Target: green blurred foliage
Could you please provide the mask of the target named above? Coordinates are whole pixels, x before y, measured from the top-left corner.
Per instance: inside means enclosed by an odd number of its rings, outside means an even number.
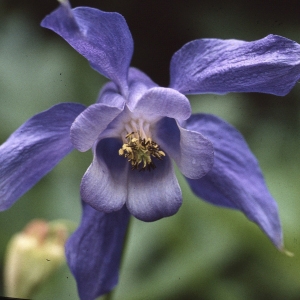
[[[175,216],[152,223],[144,223],[133,219],[128,245],[118,287],[115,292],[115,299],[164,299],[191,299],[220,300],[250,299],[295,300],[300,298],[300,205],[298,200],[300,195],[299,174],[300,89],[298,84],[287,97],[255,94],[203,95],[190,97],[194,112],[207,112],[220,116],[235,126],[242,132],[259,161],[272,194],[278,203],[287,249],[295,253],[293,259],[277,251],[256,225],[248,221],[240,212],[215,207],[196,198],[178,172],[184,200],[182,207]],[[91,69],[85,60],[57,36],[39,27],[39,20],[57,6],[56,1],[11,1],[0,1],[0,119],[1,123],[0,142],[4,142],[10,134],[31,116],[60,102],[80,102],[88,105],[93,103],[105,79]],[[73,1],[74,5],[93,5],[105,10],[122,12],[127,20],[135,40],[135,50],[133,65],[147,72],[154,80],[163,85],[167,85],[168,66],[171,55],[187,41],[203,37],[234,38],[249,40],[258,39],[270,33],[280,34],[299,42],[299,3],[295,1],[251,1],[246,4],[238,1],[167,1],[159,5],[157,1],[104,1]],[[44,218],[49,220],[64,218],[79,222],[81,210],[79,198],[79,186],[81,178],[91,161],[91,153],[80,153],[74,151],[11,208],[0,215],[0,255],[2,259],[9,237],[22,229],[32,218]],[[78,299],[74,279],[65,265],[40,291],[34,299]]]

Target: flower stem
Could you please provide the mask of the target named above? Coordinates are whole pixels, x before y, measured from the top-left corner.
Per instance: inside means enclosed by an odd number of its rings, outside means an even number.
[[[112,290],[112,291],[106,294],[102,299],[102,296],[99,300],[103,299],[104,300],[112,300],[113,292],[115,290]]]

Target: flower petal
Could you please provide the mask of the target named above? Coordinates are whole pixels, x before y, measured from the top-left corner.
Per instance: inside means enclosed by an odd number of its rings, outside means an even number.
[[[113,139],[104,139],[99,142],[94,150],[94,158],[92,163],[86,172],[82,179],[81,186],[81,194],[82,200],[86,202],[94,208],[102,212],[109,213],[121,209],[125,203],[127,196],[127,184],[128,162],[122,157],[118,155],[118,151],[122,146],[121,140]]]
[[[125,207],[117,212],[106,214],[98,211],[86,204],[83,204],[83,214],[80,226],[67,241],[66,248],[66,253],[68,264],[76,280],[80,299],[89,300],[93,300],[100,296],[109,292],[114,288],[118,281],[118,277],[123,244],[125,233],[127,228],[130,215]]]
[[[133,110],[137,103],[143,95],[148,90],[153,87],[157,87],[158,85],[153,82],[146,74],[139,70],[131,67],[129,70],[128,83],[129,81],[129,93],[128,100],[127,104],[131,110]]]
[[[147,90],[153,87],[157,86],[146,74],[135,68],[129,68],[128,84],[129,86],[129,93],[128,97],[124,98],[121,96],[118,88],[115,83],[109,82],[103,87],[98,98],[97,102],[107,104],[113,106],[123,107],[124,100],[130,108],[135,106],[137,102]]]
[[[214,150],[211,142],[198,132],[187,130],[183,128],[173,119],[167,118],[163,118],[158,122],[156,130],[156,137],[154,137],[164,151],[165,151],[174,159],[180,170],[186,177],[194,179],[200,178],[210,171],[213,165],[214,159]]]
[[[124,18],[119,13],[104,12],[93,8],[85,7],[80,7],[72,9],[67,1],[64,1],[59,8],[43,19],[41,26],[52,30],[65,39],[71,46],[88,60],[93,68],[103,75],[115,82],[121,88],[122,92],[126,93],[127,87],[127,75],[129,66],[133,52],[133,42],[131,34]]]
[[[280,36],[270,35],[262,39],[251,42],[247,42],[236,40],[202,39],[196,40],[186,44],[172,56],[170,71],[171,75],[171,80],[170,87],[175,89],[184,94],[212,93],[219,94],[223,94],[231,92],[257,92],[268,93],[282,96],[287,94],[300,78],[300,45],[295,42]]]
[[[71,128],[71,140],[73,144],[76,149],[83,152],[89,150],[102,132],[103,132],[112,120],[114,119],[122,112],[123,108],[115,107],[110,106],[102,103],[97,103],[90,106],[76,118]]]
[[[149,172],[148,171],[140,172],[133,170],[128,172],[128,194],[127,207],[131,214],[143,221],[154,221],[164,217],[170,216],[176,213],[180,207],[182,202],[182,196],[180,188],[172,166],[171,161],[167,155],[162,161],[157,160],[153,160],[157,168]]]
[[[241,134],[232,126],[215,116],[203,114],[198,114],[192,116],[187,122],[187,129],[200,132],[211,140],[214,146],[215,154],[214,166],[208,174],[200,179],[196,180],[188,179],[189,184],[196,195],[213,204],[241,210],[250,220],[258,224],[276,246],[282,250],[282,235],[280,222],[278,214],[277,204],[270,194],[268,190],[256,159],[251,152]]]
[[[111,81],[107,83],[106,83],[100,91],[97,101],[97,103],[101,103],[109,106],[118,107],[119,109],[123,109],[124,107],[125,98],[124,97],[120,95],[119,90],[115,83]]]
[[[188,99],[182,94],[173,89],[160,87],[154,87],[146,91],[136,104],[133,110],[135,114],[141,113],[140,114],[149,116],[158,117],[167,117],[174,118],[178,120],[185,120],[190,117],[191,113],[191,107]]]
[[[71,125],[77,115],[81,113],[85,108],[83,105],[74,103],[62,103],[52,107],[48,110],[40,113],[31,118],[13,133],[5,143],[0,146],[0,210],[4,210],[8,208],[20,197],[42,178],[48,172],[66,155],[73,149],[69,135]]]
[[[143,83],[148,89],[158,85],[152,81],[152,79],[145,74],[145,73],[136,68],[132,67],[130,67],[129,70],[129,74],[128,79],[129,85],[131,85],[137,83]]]

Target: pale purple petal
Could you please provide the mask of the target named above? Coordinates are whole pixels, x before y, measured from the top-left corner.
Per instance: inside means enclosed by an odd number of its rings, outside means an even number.
[[[124,18],[119,13],[105,12],[93,8],[85,7],[79,7],[71,10],[69,3],[62,3],[60,7],[50,14],[42,21],[41,26],[51,29],[65,39],[71,46],[88,60],[93,68],[103,75],[115,82],[126,95],[127,81],[128,70],[133,52],[133,42],[131,34]]]
[[[270,35],[262,39],[252,42],[238,41],[240,40],[201,39],[190,42],[185,45],[178,51],[174,55],[171,61],[170,73],[171,73],[170,87],[175,89],[184,94],[193,94],[206,93],[223,94],[231,92],[255,92],[268,93],[282,96],[288,93],[300,78],[300,45],[295,42],[280,36]]]
[[[241,210],[250,220],[258,224],[276,246],[282,250],[282,235],[280,222],[278,214],[277,204],[270,194],[268,190],[256,159],[251,152],[241,134],[232,126],[215,116],[203,114],[198,114],[192,116],[187,122],[187,129],[200,132],[212,141],[215,153],[215,158],[212,170],[205,176],[197,180],[188,179],[189,184],[196,195],[213,204]]]
[[[124,98],[120,95],[120,91],[114,82],[109,82],[102,88],[97,102],[106,104],[112,106],[116,106],[123,109],[124,100],[128,106],[133,108],[145,92],[151,88],[157,86],[146,74],[135,68],[130,68],[129,71],[128,81],[129,91],[128,97]]]
[[[180,188],[172,166],[171,159],[167,156],[161,160],[153,159],[157,169],[150,171],[143,171],[139,172],[136,170],[129,170],[128,177],[128,194],[127,207],[131,214],[142,221],[153,221],[170,216],[176,213],[180,207],[182,202],[182,196]]]
[[[86,151],[90,149],[99,136],[106,128],[112,120],[116,118],[122,111],[122,109],[118,107],[114,107],[101,103],[97,103],[90,106],[76,118],[71,128],[71,140],[75,148],[80,151]]]
[[[77,115],[81,113],[85,108],[83,105],[74,103],[63,103],[54,106],[48,110],[38,114],[31,118],[13,133],[5,143],[0,146],[0,210],[4,210],[8,208],[20,197],[42,178],[48,172],[66,155],[73,149],[69,135],[71,125]]]
[[[119,109],[123,109],[126,98],[120,95],[119,90],[117,86],[114,82],[110,81],[104,85],[100,91],[97,101],[97,103],[101,103],[110,106],[114,107],[118,107]]]
[[[157,123],[155,140],[165,152],[169,154],[175,161],[180,170],[186,177],[194,179],[200,178],[210,171],[213,165],[214,159],[214,151],[212,143],[201,134],[198,132],[187,130],[183,128],[173,119],[168,118],[164,118]]]
[[[153,82],[146,74],[139,70],[135,68],[130,68],[129,71],[128,81],[129,87],[129,92],[127,104],[132,111],[134,107],[135,107],[137,103],[141,98],[150,88],[151,88],[159,86]]]
[[[129,73],[128,80],[129,86],[132,86],[132,84],[139,83],[143,83],[148,89],[159,85],[153,82],[151,78],[143,72],[136,68],[132,67],[129,68]]]
[[[108,214],[103,213],[96,210],[86,204],[83,204],[83,214],[80,226],[72,235],[67,242],[66,247],[66,255],[68,264],[76,280],[79,295],[81,300],[93,300],[100,296],[109,292],[115,287],[118,281],[119,269],[125,233],[127,228],[130,215],[125,207],[119,211]]]
[[[126,159],[118,154],[118,150],[122,147],[121,141],[116,139],[104,139],[97,143],[97,147],[94,150],[94,158],[92,163],[86,172],[82,179],[81,186],[81,194],[82,200],[86,202],[94,208],[105,213],[109,213],[121,209],[127,198],[127,176],[129,164]]]
[[[173,89],[160,87],[154,87],[146,91],[139,100],[134,108],[131,108],[135,114],[139,114],[144,115],[151,117],[167,117],[174,118],[178,120],[185,120],[190,117],[191,113],[191,109],[189,101],[184,95],[180,93]]]

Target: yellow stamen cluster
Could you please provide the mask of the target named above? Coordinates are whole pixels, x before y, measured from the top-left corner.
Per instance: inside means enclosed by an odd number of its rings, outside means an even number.
[[[156,158],[160,160],[165,156],[165,153],[160,149],[158,144],[151,140],[151,138],[141,138],[140,135],[135,132],[128,133],[126,136],[128,143],[124,143],[122,147],[119,151],[119,155],[125,157],[131,164],[132,170],[138,170],[142,171],[146,170],[151,171],[151,169],[155,169],[156,167],[152,160],[151,156]],[[141,163],[142,167],[139,167]]]

